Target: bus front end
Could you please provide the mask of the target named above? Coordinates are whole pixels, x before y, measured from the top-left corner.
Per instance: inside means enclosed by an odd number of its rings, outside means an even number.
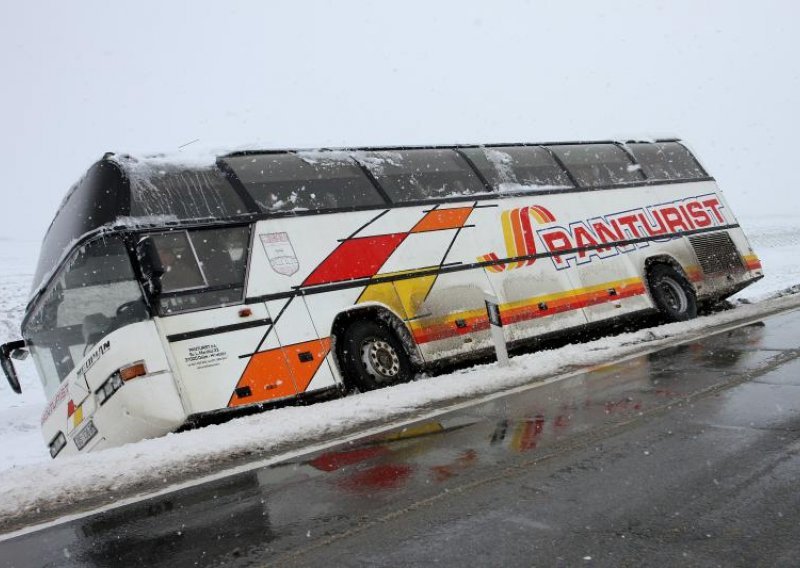
[[[159,436],[175,430],[185,421],[186,417],[157,328],[151,317],[133,269],[130,250],[122,236],[101,236],[73,250],[48,285],[29,305],[22,327],[24,346],[31,354],[49,401],[41,417],[42,434],[52,457],[74,454]]]

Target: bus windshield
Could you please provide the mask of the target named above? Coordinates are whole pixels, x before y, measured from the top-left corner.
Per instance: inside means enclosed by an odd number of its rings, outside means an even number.
[[[32,310],[22,330],[24,338],[29,346],[48,396],[52,395],[63,380],[101,338],[122,326],[149,318],[148,312],[132,268],[128,252],[123,242],[117,237],[103,237],[78,248],[69,259]]]

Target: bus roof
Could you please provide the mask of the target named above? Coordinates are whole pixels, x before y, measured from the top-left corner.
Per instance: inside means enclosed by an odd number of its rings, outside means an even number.
[[[614,145],[621,148],[634,143],[676,143],[678,138],[650,140],[557,142],[553,143],[508,143],[301,149],[242,150],[209,157],[205,159],[163,155],[135,157],[125,154],[107,153],[69,190],[45,236],[31,292],[33,296],[45,286],[51,275],[75,246],[93,234],[137,228],[172,227],[190,224],[241,222],[265,216],[300,213],[309,209],[301,207],[273,207],[276,203],[266,203],[252,188],[260,183],[304,179],[310,184],[334,180],[351,195],[350,199],[331,208],[316,208],[313,213],[391,206],[400,202],[410,204],[409,200],[399,201],[382,187],[374,170],[376,155],[394,165],[392,153],[424,151],[457,153],[465,174],[473,175],[481,190],[490,195],[495,189],[467,155],[471,149],[538,148],[549,153],[562,170],[564,165],[549,147]],[[581,182],[566,172],[571,179],[570,191],[581,188]]]

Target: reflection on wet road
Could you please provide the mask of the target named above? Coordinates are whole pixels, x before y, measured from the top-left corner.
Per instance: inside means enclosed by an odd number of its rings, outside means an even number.
[[[715,336],[596,369],[371,438],[65,524],[0,543],[0,566],[255,565],[464,565],[675,564],[779,564],[799,557],[800,498],[794,488],[800,468],[800,349],[800,312],[791,312]]]

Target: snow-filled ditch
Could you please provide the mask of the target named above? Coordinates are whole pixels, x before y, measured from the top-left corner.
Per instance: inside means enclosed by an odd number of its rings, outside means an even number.
[[[224,424],[140,442],[87,455],[66,457],[47,463],[13,466],[5,470],[0,481],[0,516],[6,524],[33,511],[39,513],[53,506],[58,510],[74,504],[98,504],[129,496],[132,492],[157,489],[231,465],[245,457],[262,456],[307,444],[325,442],[362,428],[380,424],[388,426],[413,416],[424,416],[443,411],[449,403],[544,380],[566,369],[565,363],[589,367],[701,335],[712,328],[794,307],[800,307],[799,290],[763,302],[741,305],[735,309],[683,323],[670,324],[557,349],[516,356],[506,368],[495,363],[479,365],[445,375],[420,379],[410,383],[325,402],[310,407],[288,407],[234,420]]]

